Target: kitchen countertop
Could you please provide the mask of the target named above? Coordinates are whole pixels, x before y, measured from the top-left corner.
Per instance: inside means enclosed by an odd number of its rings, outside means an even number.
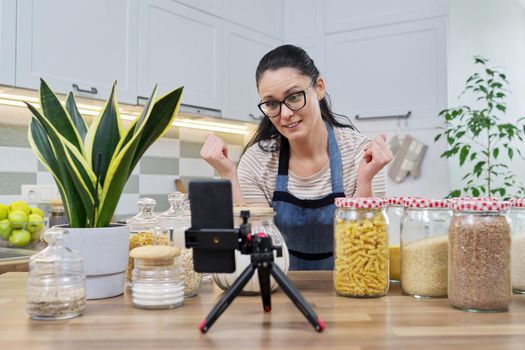
[[[289,276],[326,324],[324,333],[317,333],[281,291],[272,294],[272,313],[264,314],[259,296],[238,297],[206,334],[201,334],[197,327],[221,295],[221,290],[211,283],[205,283],[198,296],[186,300],[183,307],[170,310],[143,310],[132,307],[129,293],[115,298],[88,301],[88,306],[83,316],[63,321],[33,321],[26,315],[25,288],[27,272],[10,272],[0,276],[0,343],[3,349],[235,349],[302,349],[306,348],[355,350],[360,349],[477,349],[523,349],[525,345],[525,296],[515,295],[509,312],[492,314],[470,313],[452,309],[446,299],[417,299],[402,295],[399,286],[393,286],[386,297],[371,299],[356,299],[337,296],[332,290],[332,276],[330,272],[290,272]]]

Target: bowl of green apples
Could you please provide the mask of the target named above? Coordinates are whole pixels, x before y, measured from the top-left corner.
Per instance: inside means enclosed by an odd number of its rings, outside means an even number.
[[[31,207],[24,201],[15,201],[8,205],[4,204],[0,204],[0,246],[3,247],[30,248],[34,246],[40,241],[41,235],[45,227],[44,216],[43,212],[39,208]]]

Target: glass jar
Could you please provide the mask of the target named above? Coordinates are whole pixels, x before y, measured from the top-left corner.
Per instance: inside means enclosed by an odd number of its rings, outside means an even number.
[[[62,201],[63,200],[57,199],[50,201],[50,206],[51,206],[50,210],[49,221],[49,227],[52,227],[58,225],[67,225],[68,223],[68,219],[65,212]]]
[[[403,221],[401,235],[401,286],[404,293],[419,298],[447,297],[448,261],[448,233],[452,212],[452,201],[447,199],[407,198],[405,202],[406,213]]]
[[[193,264],[193,250],[185,247],[185,230],[191,226],[191,217],[190,213],[187,209],[188,205],[188,200],[186,195],[180,192],[175,192],[168,195],[168,200],[170,204],[170,208],[158,216],[160,226],[168,232],[173,245],[181,249],[181,253],[184,271],[184,275],[185,289],[184,294],[185,298],[197,295],[202,283],[202,274],[195,272]]]
[[[388,236],[388,218],[385,211],[386,203],[382,198],[335,198],[335,204],[337,208],[334,221],[334,257],[335,261],[334,276],[334,287],[337,294],[352,297],[378,297],[386,294],[389,287],[389,259]]]
[[[49,246],[39,253],[31,257],[29,263],[29,275],[27,283],[27,311],[32,319],[43,320],[69,319],[80,315],[86,307],[85,276],[83,270],[83,258],[77,253],[67,248],[65,244],[65,236],[67,232],[64,228],[54,227],[47,230],[43,235]]]
[[[169,239],[168,232],[162,229],[158,218],[153,210],[156,204],[155,200],[151,198],[140,198],[137,203],[139,209],[139,213],[126,221],[128,227],[130,232],[130,238],[129,251],[137,247],[149,245],[169,245]],[[133,259],[129,256],[128,263],[127,280],[131,281],[131,273],[133,269]]]
[[[133,249],[130,253],[130,257],[134,258],[134,268],[132,274],[132,281],[131,285],[132,297],[132,302],[135,307],[149,309],[161,309],[174,308],[182,305],[184,298],[184,283],[183,270],[180,257],[181,250],[177,247],[165,246],[141,246]]]
[[[400,284],[400,272],[401,268],[400,253],[400,235],[402,222],[405,211],[404,206],[404,197],[391,197],[387,199],[388,204],[386,210],[389,221],[389,272],[390,284]]]
[[[508,217],[509,202],[492,200],[459,200],[454,205],[454,212],[449,231],[449,256],[448,295],[451,306],[467,311],[496,312],[508,310],[511,300],[510,252],[511,248],[511,232]]]
[[[251,224],[252,234],[263,232],[272,238],[273,245],[282,247],[282,256],[279,258],[274,250],[274,263],[286,274],[288,273],[290,262],[289,254],[287,246],[281,233],[274,223],[275,211],[270,207],[256,207],[234,206],[233,211],[235,228],[237,228],[242,224],[242,219],[240,215],[241,211],[250,211],[249,223]],[[237,278],[251,262],[251,256],[247,254],[242,254],[238,251],[235,251],[236,271],[232,273],[213,274],[213,280],[221,289],[226,290],[234,283]],[[257,274],[255,274],[244,287],[240,294],[249,295],[260,294],[260,288]],[[270,281],[271,291],[275,291],[278,286],[276,281],[271,276]]]
[[[512,233],[511,260],[511,276],[513,291],[520,294],[525,294],[525,198],[515,198],[511,200],[511,206],[509,217],[511,223]]]

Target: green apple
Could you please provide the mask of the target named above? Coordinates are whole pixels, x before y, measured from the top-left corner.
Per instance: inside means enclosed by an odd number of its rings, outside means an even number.
[[[13,212],[18,210],[22,211],[27,215],[31,214],[31,210],[28,204],[24,201],[19,200],[21,201],[16,201],[11,203],[10,206],[10,211]]]
[[[0,220],[6,219],[8,215],[8,211],[9,207],[8,206],[4,204],[0,204]]]
[[[4,240],[8,240],[10,235],[12,231],[9,220],[7,219],[2,219],[4,220],[0,220],[0,238]]]
[[[30,210],[31,210],[31,214],[35,214],[39,215],[42,219],[44,218],[44,214],[42,210],[36,207],[31,207]]]
[[[23,247],[29,244],[29,243],[31,239],[31,234],[26,230],[20,229],[16,229],[11,232],[11,234],[9,238],[9,242],[13,245],[17,247]]]
[[[12,228],[22,228],[27,221],[28,218],[26,213],[20,210],[14,210],[16,211],[11,211],[8,216],[8,219],[10,223]]]
[[[34,233],[40,231],[43,227],[43,218],[39,216],[41,215],[35,214],[30,214],[27,220],[28,222],[25,228],[31,233]]]

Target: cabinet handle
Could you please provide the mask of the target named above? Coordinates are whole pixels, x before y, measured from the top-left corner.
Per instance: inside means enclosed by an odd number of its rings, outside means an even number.
[[[90,90],[82,89],[77,85],[79,84],[72,84],[73,87],[77,92],[91,94],[95,95],[98,94],[98,90],[94,87],[90,87],[92,88]]]
[[[411,115],[411,111],[408,111],[407,114],[403,115],[396,115],[376,116],[370,116],[364,117],[357,115],[355,117],[356,120],[381,119],[408,119]]]

